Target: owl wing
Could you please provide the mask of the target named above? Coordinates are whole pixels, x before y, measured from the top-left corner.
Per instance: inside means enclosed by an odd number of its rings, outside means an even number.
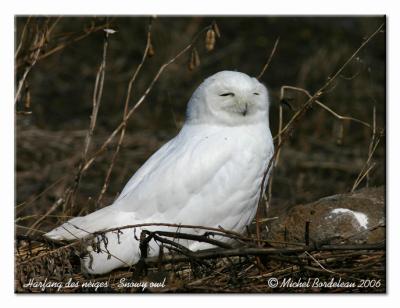
[[[159,149],[131,178],[116,201],[111,205],[83,217],[76,217],[45,235],[50,238],[56,240],[65,239],[69,240],[84,237],[90,233],[111,228],[140,223],[154,222],[180,223],[209,226],[224,225],[232,227],[246,216],[251,217],[258,198],[262,175],[267,161],[267,156],[271,156],[273,150],[271,138],[271,147],[261,139],[254,139],[254,134],[247,132],[242,128],[229,128],[223,129],[205,126],[201,127],[189,126],[183,128],[179,135]]]
[[[133,213],[136,220],[143,221],[152,217],[159,219],[169,220],[177,215],[183,207],[190,203],[192,198],[196,198],[202,193],[204,188],[231,162],[234,151],[234,143],[230,142],[223,143],[226,134],[200,127],[182,129],[180,134],[162,147],[136,172],[126,185],[118,198],[111,207],[118,210]]]

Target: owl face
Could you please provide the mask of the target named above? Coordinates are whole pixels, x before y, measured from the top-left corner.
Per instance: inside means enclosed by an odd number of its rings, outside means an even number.
[[[213,75],[205,80],[194,93],[189,103],[188,112],[188,117],[192,119],[203,120],[207,118],[209,121],[213,121],[221,124],[236,125],[253,123],[262,119],[267,120],[269,106],[267,89],[256,78],[252,78],[241,72],[223,71]]]

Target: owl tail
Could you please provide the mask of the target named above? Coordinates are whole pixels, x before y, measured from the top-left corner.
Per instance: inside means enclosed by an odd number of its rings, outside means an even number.
[[[117,231],[112,231],[96,236],[90,236],[95,232],[99,232],[113,228],[128,225],[129,214],[117,211],[113,211],[112,207],[107,207],[90,214],[86,216],[74,218],[44,235],[47,238],[54,241],[71,241],[79,239],[84,239],[84,256],[81,260],[82,271],[91,274],[104,274],[116,268],[130,266],[138,262],[140,258],[140,253],[138,236],[140,236],[141,230],[135,229],[124,229]]]
[[[84,238],[90,235],[94,232],[104,230],[113,226],[113,220],[115,220],[115,213],[112,213],[108,207],[99,210],[94,212],[88,215],[81,217],[76,217],[70,220],[58,227],[43,235],[47,238],[54,241],[62,241],[60,240],[70,241]]]

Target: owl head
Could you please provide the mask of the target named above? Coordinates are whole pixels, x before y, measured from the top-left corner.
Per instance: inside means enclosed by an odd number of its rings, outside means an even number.
[[[188,104],[187,113],[187,122],[193,124],[200,123],[205,123],[225,125],[245,125],[257,123],[261,121],[268,122],[268,115],[269,105],[268,92],[265,86],[256,79],[240,72],[228,71],[221,71],[207,78],[194,92]]]

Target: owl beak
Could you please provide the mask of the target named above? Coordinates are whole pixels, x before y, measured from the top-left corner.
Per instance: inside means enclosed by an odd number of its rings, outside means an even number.
[[[239,99],[235,101],[235,102],[237,106],[237,110],[242,116],[246,116],[248,114],[249,106],[250,103],[249,102],[245,97],[240,97]]]
[[[241,113],[242,113],[243,116],[247,116],[246,115],[248,111],[248,105],[246,102],[244,105],[244,108]]]

